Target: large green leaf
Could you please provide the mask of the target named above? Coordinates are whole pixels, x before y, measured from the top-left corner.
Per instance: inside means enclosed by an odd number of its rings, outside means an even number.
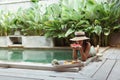
[[[70,28],[71,29],[68,29],[65,35],[65,37],[67,37],[74,32],[76,31],[74,30]]]
[[[96,25],[94,31],[96,34],[100,36],[100,35],[102,32],[102,27],[98,25]]]

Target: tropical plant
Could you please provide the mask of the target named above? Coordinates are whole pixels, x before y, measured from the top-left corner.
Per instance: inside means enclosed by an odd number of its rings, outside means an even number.
[[[99,22],[99,24],[102,28],[102,35],[103,33],[102,37],[103,36],[106,38],[102,40],[105,40],[105,42],[104,46],[108,45],[108,36],[112,33],[114,32],[112,31],[116,31],[115,30],[120,28],[119,20],[120,16],[120,9],[119,11],[120,6],[119,8],[120,4],[116,3],[117,2],[111,3],[109,3],[105,2],[107,3],[102,3],[97,5],[94,9],[94,13],[96,17],[96,20],[100,21]]]
[[[95,6],[95,2],[91,0],[73,0],[75,1],[67,0],[61,0],[63,1],[59,4],[50,4],[52,5],[48,6],[47,11],[45,15],[49,17],[48,18],[49,20],[44,23],[45,27],[44,28],[47,32],[44,34],[49,37],[53,37],[64,38],[70,40],[68,39],[72,37],[75,35],[73,35],[75,31],[79,31],[81,30],[86,32],[90,34],[89,35],[95,31],[97,33],[99,29],[97,30],[95,29],[99,27],[97,26],[98,27],[94,27],[92,23],[90,23],[90,19],[92,21],[94,21],[94,17],[92,16],[94,16],[93,12],[92,12]],[[90,9],[92,10],[89,10]]]
[[[8,11],[1,11],[0,14],[1,14],[0,17],[0,35],[2,36],[6,36],[10,33],[12,25],[13,26],[15,25],[13,24],[14,22],[13,23],[14,15],[13,17],[14,14]]]
[[[94,13],[93,11],[97,4],[94,0],[74,0],[74,2],[69,0],[68,2],[64,0],[63,3],[62,19],[67,27],[67,30],[65,35],[66,37],[70,36],[72,37],[75,31],[85,31],[89,36],[89,37],[94,34],[96,34],[100,35],[100,34],[102,30],[101,31],[101,26],[96,23],[95,21],[97,20],[95,20],[96,16],[95,18]],[[69,4],[70,3],[72,4]],[[94,39],[95,41],[95,38]]]
[[[17,19],[17,24],[16,25],[22,28],[21,32],[22,31],[24,35],[43,35],[43,29],[42,31],[43,25],[42,26],[42,21],[43,19],[44,21],[43,16],[40,11],[41,11],[41,10],[40,6],[36,5],[28,9],[24,10],[20,10],[17,12],[17,16],[16,21]]]
[[[120,15],[119,2],[120,1],[116,0],[112,3],[105,2],[97,3],[96,1],[92,0],[73,0],[75,1],[67,0],[62,0],[60,6],[56,6],[55,3],[53,8],[53,4],[51,5],[52,7],[49,6],[49,10],[46,11],[50,12],[49,14],[50,18],[48,22],[45,23],[50,25],[45,25],[47,26],[46,28],[47,32],[46,34],[52,37],[59,37],[69,38],[73,37],[73,33],[76,31],[81,31],[79,30],[85,31],[88,35],[88,36],[92,38],[93,36],[93,42],[91,43],[95,43],[96,46],[98,44],[104,46],[108,45],[108,38],[110,34],[114,31],[119,29],[120,27],[119,23]],[[55,14],[58,14],[55,11],[59,12],[59,8],[61,11],[62,12],[58,13],[60,15],[56,17]],[[58,7],[59,7],[58,10],[54,9]],[[62,32],[63,31],[65,32]]]
[[[51,5],[50,5],[46,8],[47,10],[45,14],[45,16],[49,19],[46,21],[44,21],[44,27],[43,27],[46,32],[45,35],[48,37],[60,37],[58,38],[63,37],[64,37],[64,34],[63,30],[64,32],[64,27],[62,25],[60,17],[61,19],[61,9],[59,4],[53,4]]]

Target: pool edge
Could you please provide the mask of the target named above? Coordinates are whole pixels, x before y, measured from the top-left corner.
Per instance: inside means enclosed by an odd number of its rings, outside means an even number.
[[[50,64],[45,64],[33,63],[23,62],[19,63],[15,62],[0,62],[0,67],[7,68],[14,68],[23,69],[27,69],[40,70],[44,70],[55,71],[64,72],[62,71],[67,72],[65,71],[70,72],[78,72],[79,70],[79,68],[78,67],[72,68],[68,68],[62,69],[64,68],[58,68],[54,67]]]

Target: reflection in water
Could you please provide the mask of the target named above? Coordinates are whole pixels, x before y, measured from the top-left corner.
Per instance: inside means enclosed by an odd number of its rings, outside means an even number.
[[[3,60],[7,60],[9,57],[8,51],[6,50],[0,50],[0,59]]]
[[[11,49],[7,50],[9,49],[0,49],[0,60],[8,61],[17,62],[33,62],[46,63],[50,63],[53,59],[64,60],[68,60],[72,59],[72,51],[70,50],[41,50],[35,49],[37,50],[33,49],[22,49],[24,50],[14,49],[16,50]]]
[[[12,50],[14,51],[10,51],[8,52],[9,56],[8,60],[13,61],[22,61],[23,57],[23,51],[17,50]]]
[[[23,60],[29,62],[44,62],[44,63],[48,62],[49,59],[51,61],[53,58],[54,52],[48,51],[34,50],[25,50],[23,54]]]

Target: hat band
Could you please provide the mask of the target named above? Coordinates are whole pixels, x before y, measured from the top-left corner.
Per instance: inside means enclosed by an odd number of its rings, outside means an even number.
[[[84,35],[75,35],[75,37],[82,37],[86,35]]]

